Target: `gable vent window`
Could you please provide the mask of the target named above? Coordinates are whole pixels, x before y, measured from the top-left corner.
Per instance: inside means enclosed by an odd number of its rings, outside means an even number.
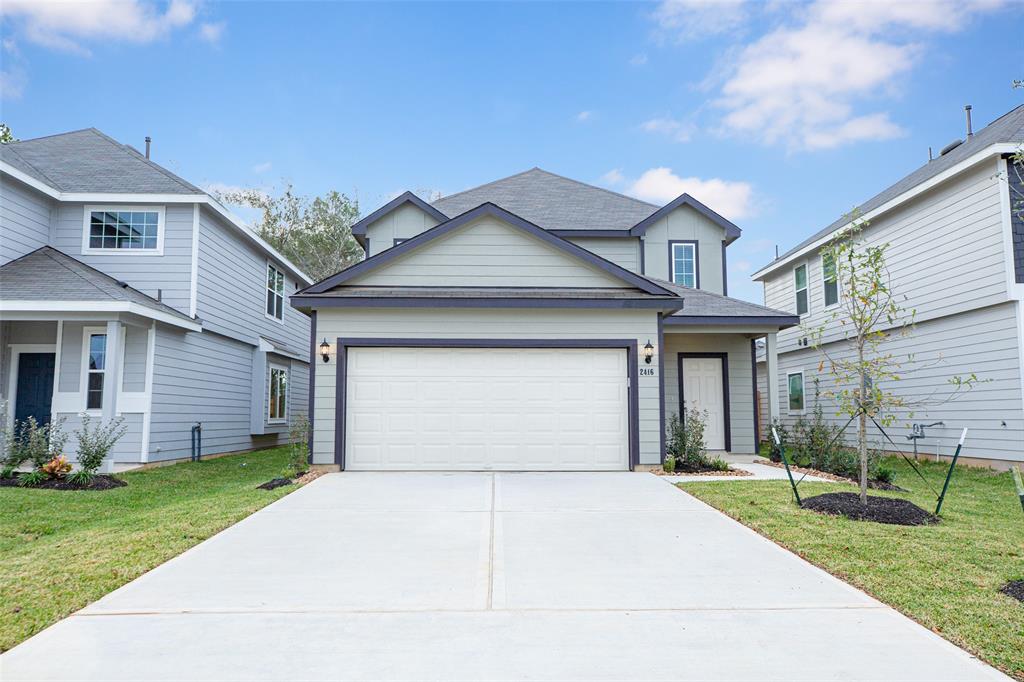
[[[806,264],[802,264],[794,269],[794,279],[796,303],[796,311],[797,315],[802,316],[809,312],[808,292],[807,281],[807,268]]]
[[[839,300],[838,291],[838,282],[836,264],[833,256],[829,253],[822,254],[823,290],[824,303],[826,308],[837,305]]]
[[[697,244],[692,242],[671,243],[671,271],[673,283],[690,288],[698,288]]]
[[[162,208],[125,207],[111,208],[87,207],[85,232],[83,242],[83,253],[129,253],[159,255],[162,249],[163,213]]]
[[[285,281],[284,274],[273,265],[268,263],[267,269],[266,296],[266,315],[279,321],[283,321]]]

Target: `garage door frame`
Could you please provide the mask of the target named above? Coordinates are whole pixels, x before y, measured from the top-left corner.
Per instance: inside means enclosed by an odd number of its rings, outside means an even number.
[[[338,337],[336,341],[337,355],[335,402],[335,462],[343,472],[345,468],[345,438],[347,387],[347,361],[349,348],[387,347],[402,348],[504,348],[624,349],[627,354],[628,403],[628,430],[629,470],[633,471],[638,460],[639,452],[638,343],[637,339],[533,339],[529,338],[477,339],[457,338],[453,339],[437,338],[346,338]]]

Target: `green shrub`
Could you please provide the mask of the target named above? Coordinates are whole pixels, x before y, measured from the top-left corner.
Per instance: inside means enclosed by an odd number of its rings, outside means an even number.
[[[895,477],[895,470],[889,467],[882,465],[878,465],[875,471],[874,478],[879,481],[891,484]]]
[[[45,482],[48,478],[47,474],[42,471],[37,469],[30,472],[24,473],[19,476],[19,485],[26,487],[35,487]]]
[[[111,420],[105,425],[101,423],[93,429],[91,418],[87,415],[83,415],[81,429],[75,432],[78,442],[78,463],[81,469],[94,475],[119,439],[126,433],[123,416]]]
[[[67,480],[71,483],[80,487],[86,487],[90,485],[96,477],[94,472],[83,469],[79,469],[67,475]]]
[[[291,443],[289,451],[288,465],[285,470],[284,477],[289,478],[305,473],[309,468],[308,459],[308,442],[310,422],[304,414],[293,418],[289,431]]]
[[[676,461],[675,457],[671,456],[666,456],[663,464],[663,468],[665,472],[670,473],[674,473],[676,466]]]
[[[63,432],[64,417],[57,419],[45,425],[39,425],[34,416],[22,421],[15,421],[11,429],[3,431],[2,447],[3,453],[3,467],[14,470],[29,461],[34,469],[39,469],[62,453],[67,437]]]
[[[707,467],[713,470],[720,471],[729,471],[729,466],[727,462],[719,457],[713,459],[709,459],[707,463]]]
[[[675,413],[670,415],[666,428],[666,465],[671,458],[673,469],[709,469],[728,470],[728,464],[718,459],[724,468],[720,469],[714,465],[708,456],[704,434],[705,434],[707,413],[694,410],[685,410],[683,422]]]

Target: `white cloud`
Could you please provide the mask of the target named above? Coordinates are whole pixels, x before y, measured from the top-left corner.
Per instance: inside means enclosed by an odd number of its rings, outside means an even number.
[[[632,57],[629,61],[630,65],[635,66],[642,66],[648,63],[648,55],[644,53],[638,53]]]
[[[226,27],[225,22],[203,22],[199,28],[199,35],[202,40],[215,45],[219,43]]]
[[[792,149],[824,149],[864,140],[886,140],[905,133],[884,111],[864,112],[862,103],[881,94],[899,96],[899,79],[908,75],[925,51],[920,41],[930,32],[953,32],[961,29],[974,14],[999,6],[998,0],[967,2],[960,0],[926,0],[918,2],[832,2],[821,0],[794,12],[788,24],[773,30],[740,50],[727,67],[717,104],[725,110],[722,132],[754,137],[768,144],[782,143]]]
[[[252,167],[252,171],[257,174],[267,173],[272,168],[272,164],[269,160],[265,162],[259,163]]]
[[[579,122],[586,122],[592,119],[593,115],[594,115],[592,111],[586,110],[579,112],[576,116],[576,120]]]
[[[661,35],[671,37],[680,42],[698,39],[709,36],[732,32],[744,25],[748,19],[747,4],[744,0],[663,0],[652,14],[653,18],[658,24]]]
[[[673,119],[669,117],[661,117],[648,120],[640,125],[641,129],[647,132],[664,135],[677,142],[688,142],[696,128],[693,123]]]
[[[141,0],[84,0],[73,2],[59,2],[51,0],[4,0],[0,5],[0,17],[18,21],[21,32],[27,40],[42,46],[83,55],[91,54],[82,43],[93,39],[107,41],[113,40],[140,43],[148,43],[165,36],[173,30],[190,24],[196,16],[196,5],[189,0],[172,0],[162,12],[155,4]]]
[[[609,185],[617,185],[623,182],[625,178],[620,169],[615,168],[610,170],[600,177],[600,182]]]
[[[660,167],[647,170],[637,179],[631,183],[626,191],[630,195],[654,203],[667,203],[682,194],[687,193],[723,216],[733,220],[748,217],[754,213],[753,198],[753,188],[749,183],[740,181],[730,181],[717,178],[679,177],[670,168]]]
[[[2,41],[2,50],[6,55],[3,60],[4,68],[0,69],[0,98],[10,100],[20,99],[23,94],[27,80],[27,76],[22,64],[22,59],[20,51],[15,41],[9,38]]]

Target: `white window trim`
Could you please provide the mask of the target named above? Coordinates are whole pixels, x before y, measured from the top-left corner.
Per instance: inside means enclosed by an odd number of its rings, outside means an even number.
[[[288,279],[284,269],[280,268],[275,262],[268,259],[264,270],[263,281],[263,311],[266,318],[272,320],[277,323],[283,325],[287,307],[287,295]],[[282,298],[282,317],[279,318],[266,312],[266,299],[267,293],[271,291],[267,283],[268,268],[272,268],[283,277]]]
[[[807,406],[806,387],[806,378],[803,368],[795,371],[787,372],[786,376],[787,386],[787,412],[791,415],[805,415]],[[795,410],[790,407],[791,403],[790,398],[791,394],[790,385],[790,377],[798,374],[801,378],[801,394],[803,397],[803,409]]]
[[[838,271],[836,268],[836,294],[837,292],[836,303],[830,304],[832,305],[827,304],[825,295],[826,291],[827,280],[825,278],[825,261],[824,263],[825,254],[822,253],[819,259],[822,276],[822,296],[823,310],[826,311],[832,310],[839,307],[840,299],[840,293],[838,277]]]
[[[86,205],[84,208],[81,253],[85,255],[110,255],[123,256],[127,255],[142,256],[163,256],[164,240],[166,225],[164,206],[118,205]],[[158,213],[157,230],[157,245],[155,249],[115,249],[93,248],[89,247],[90,225],[90,218],[93,211],[109,211],[154,212]]]
[[[688,288],[699,289],[698,284],[700,280],[699,275],[698,247],[696,241],[688,241],[684,242],[678,242],[670,244],[670,260],[671,264],[670,281],[678,286],[682,286],[686,287],[687,285],[677,283],[675,279],[676,267],[675,249],[678,247],[689,247],[692,253],[692,258],[694,265],[694,279],[693,286]]]
[[[88,378],[90,371],[88,366],[89,352],[89,340],[92,335],[102,335],[107,336],[107,327],[87,327],[82,329],[82,343],[79,392],[82,407],[81,411],[91,416],[101,416],[103,400],[101,397],[101,408],[88,409]],[[104,376],[103,383],[103,398],[113,383],[110,379],[108,369],[110,359],[105,357],[104,369],[102,371]],[[105,348],[109,350],[109,337]]]
[[[810,280],[810,270],[808,262],[795,263],[791,272],[791,280],[794,286],[793,292],[794,298],[794,313],[802,318],[811,315]],[[801,290],[796,288],[796,271],[802,266],[805,270],[805,286],[803,290],[807,295],[807,312],[800,314],[798,308],[798,299],[797,295]]]
[[[283,424],[288,423],[288,416],[290,413],[290,368],[284,365],[273,363],[268,363],[267,376],[266,405],[267,403],[266,414],[268,424]],[[285,407],[285,416],[278,418],[270,418],[271,401],[270,397],[273,384],[273,370],[284,371],[286,380]]]

